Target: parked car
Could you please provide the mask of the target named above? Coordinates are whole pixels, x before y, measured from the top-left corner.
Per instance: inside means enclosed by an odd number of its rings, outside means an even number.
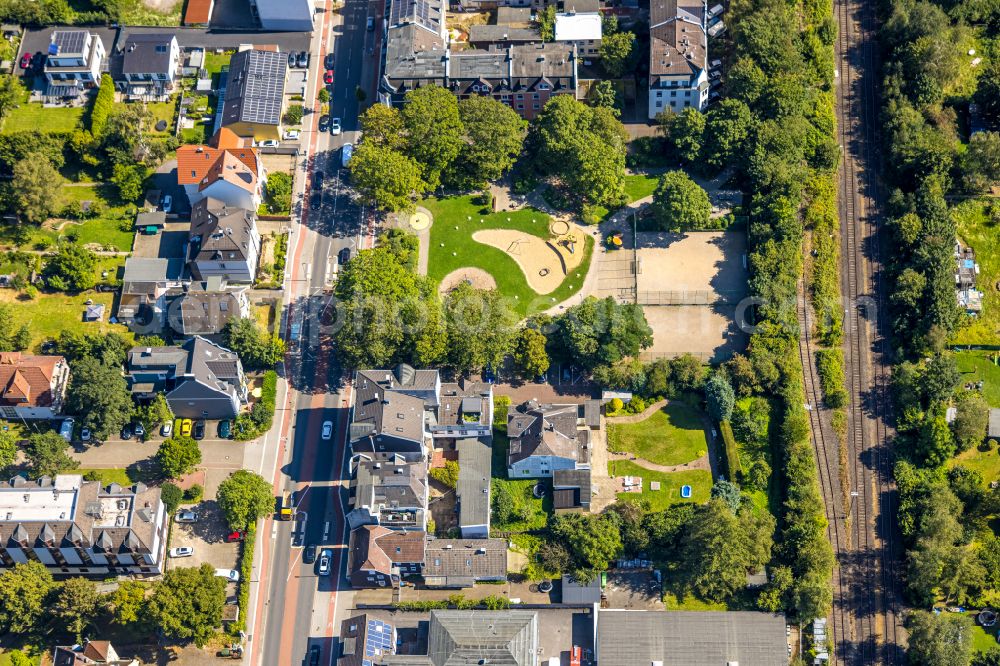
[[[144,439],[146,434],[144,427],[141,423],[137,422],[132,425],[133,432],[138,439]]]
[[[193,438],[197,440],[201,440],[205,438],[206,425],[205,420],[200,419],[195,422],[193,432]]]
[[[190,419],[182,419],[180,426],[180,435],[186,437],[191,435],[193,426],[193,421]]]
[[[373,31],[374,29],[374,17],[369,16],[367,19],[367,26],[366,26],[368,31]]]
[[[318,572],[320,576],[326,576],[330,575],[332,566],[332,550],[328,549],[323,549],[320,554],[318,566]]]
[[[338,263],[342,265],[347,263],[350,259],[351,252],[349,247],[343,247],[338,253]]]
[[[161,202],[163,211],[170,214],[172,207],[172,196],[168,194],[162,197]]]
[[[310,647],[309,654],[309,666],[318,666],[320,661],[321,653],[320,647],[318,645],[314,645]]]
[[[288,68],[295,68],[297,65],[297,56],[295,52],[290,52],[288,56],[288,62],[287,64]]]
[[[45,55],[41,51],[37,51],[32,57],[31,63],[33,68],[40,71],[43,67],[46,59]]]
[[[322,203],[322,197],[321,193],[317,192],[312,195],[310,202],[310,209],[315,211],[319,209]]]
[[[192,556],[194,551],[193,547],[177,547],[169,549],[168,554],[170,558],[188,557]]]
[[[260,142],[258,146],[262,148],[276,148],[280,146],[280,141],[272,139],[268,139]]]
[[[324,65],[325,69],[330,70],[334,69],[334,53],[327,53],[324,59]]]
[[[20,69],[27,69],[31,65],[32,57],[31,53],[24,53],[20,61]]]
[[[230,543],[235,542],[242,541],[245,535],[243,531],[238,530],[234,530],[225,536],[225,541]]]
[[[166,421],[168,422],[163,423],[160,428],[160,432],[161,436],[165,437],[169,437],[173,431],[173,425],[171,421]]]
[[[300,130],[287,130],[283,135],[284,140],[298,140],[301,134]]]
[[[322,428],[322,440],[327,441],[331,439],[333,428],[333,422],[328,420],[323,423]]]
[[[303,563],[310,564],[314,562],[316,558],[317,548],[315,544],[309,544],[304,548],[303,555]]]
[[[351,157],[353,153],[353,146],[349,143],[345,143],[342,147],[342,166],[346,168],[349,164]]]
[[[224,569],[220,568],[215,570],[215,575],[219,577],[227,578],[231,582],[237,582],[240,578],[238,570],[232,569]]]
[[[69,416],[68,418],[64,419],[60,427],[59,433],[62,438],[68,442],[72,439],[74,429],[75,419]]]
[[[232,435],[232,426],[231,421],[227,420],[221,420],[218,425],[218,437],[224,439],[229,439]]]
[[[323,80],[326,85],[332,85],[334,78],[334,71],[329,69],[324,72]]]
[[[330,115],[323,115],[319,117],[318,127],[319,131],[328,131],[330,124]]]
[[[333,118],[330,124],[330,133],[333,135],[339,135],[342,131],[340,118]]]
[[[297,62],[297,67],[304,69],[308,68],[310,59],[310,54],[306,51],[302,51],[298,53]]]
[[[325,175],[323,171],[318,170],[314,172],[313,182],[315,186],[321,185],[324,179]]]
[[[175,521],[179,523],[193,523],[198,522],[198,515],[194,511],[186,510],[180,510],[175,515]]]
[[[133,430],[131,424],[126,424],[120,432],[120,438],[123,440],[131,440],[133,436]]]
[[[81,431],[80,438],[81,442],[89,442],[92,436],[91,432],[89,428],[84,427]]]

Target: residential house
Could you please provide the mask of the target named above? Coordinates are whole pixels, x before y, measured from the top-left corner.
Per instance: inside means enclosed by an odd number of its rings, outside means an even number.
[[[347,517],[351,529],[370,524],[399,530],[426,531],[429,487],[427,483],[427,469],[425,463],[395,463],[363,460],[359,464],[350,485],[349,511]]]
[[[757,666],[787,666],[789,659],[785,620],[783,615],[745,611],[713,612],[601,609],[596,610],[595,652],[598,666],[648,666],[652,664],[683,664],[687,666],[717,666],[723,664],[743,664]]]
[[[394,653],[396,645],[396,631],[393,625],[368,613],[363,613],[344,620],[341,625],[340,638],[341,653],[337,661],[337,666],[371,666],[380,662],[382,657]]]
[[[980,272],[980,267],[976,260],[975,253],[971,247],[963,247],[956,242],[954,253],[956,265],[955,272],[955,286],[957,302],[962,309],[970,316],[977,316],[982,311],[983,303],[983,293],[977,289],[977,279]]]
[[[489,384],[469,382],[442,384],[437,370],[417,370],[403,363],[392,370],[358,370],[355,377],[355,400],[350,417],[349,440],[353,456],[376,460],[402,460],[413,462],[424,460],[433,446],[453,446],[456,440],[468,437],[492,437],[493,390]]]
[[[460,100],[476,95],[487,95],[509,106],[528,121],[536,116],[554,94],[570,94],[578,98],[578,53],[574,43],[523,43],[511,37],[512,31],[500,31],[500,41],[484,49],[450,50],[446,25],[444,0],[422,0],[415,2],[395,1],[390,3],[385,55],[379,93],[383,102],[401,106],[407,92],[422,86],[435,84],[450,89]]]
[[[182,186],[192,207],[205,198],[212,198],[232,208],[244,208],[256,211],[262,200],[266,179],[263,163],[255,149],[249,145],[249,141],[238,136],[229,129],[221,128],[210,140],[208,145],[185,145],[178,148],[177,153],[178,184]]]
[[[380,662],[383,666],[436,666],[456,664],[503,664],[509,666],[534,666],[538,663],[539,633],[538,615],[535,611],[515,610],[496,611],[460,610],[432,610],[427,629],[427,655],[385,655]]]
[[[184,336],[207,336],[220,334],[231,319],[250,318],[249,284],[228,285],[223,277],[211,274],[205,281],[191,283],[171,292],[168,297],[173,297],[168,308],[167,322],[177,334]]]
[[[70,646],[61,646],[55,648],[52,658],[52,666],[140,666],[139,660],[131,658],[121,658],[109,641],[95,641],[85,640],[83,645],[77,644]]]
[[[134,347],[129,351],[127,361],[127,377],[132,395],[139,400],[149,400],[162,391],[175,416],[184,418],[231,419],[238,415],[242,406],[248,402],[247,383],[240,360],[236,354],[199,336],[194,336],[179,346],[153,347]]]
[[[158,334],[164,326],[167,309],[167,294],[173,289],[182,287],[184,283],[184,261],[180,259],[129,257],[125,263],[121,295],[116,316],[119,322],[128,326],[134,331],[139,333]]]
[[[119,575],[155,576],[163,572],[169,516],[160,498],[160,489],[137,483],[129,487],[84,480],[81,475],[65,474],[52,478],[45,476],[30,482],[20,475],[0,485],[0,571],[31,560],[41,562],[55,575],[91,575],[103,578]]]
[[[585,423],[583,405],[561,405],[541,404],[532,401],[509,407],[507,423],[509,441],[508,464],[508,474],[510,478],[551,477],[554,471],[561,469],[590,469],[590,431]]]
[[[584,59],[595,59],[600,57],[600,48],[602,37],[602,19],[598,0],[565,0],[563,11],[556,14],[554,28],[554,38],[556,42],[576,45],[579,56]]]
[[[709,93],[708,64],[708,49],[705,22],[705,5],[698,0],[650,0],[650,52],[648,118],[653,120],[661,113],[668,111],[678,113],[688,107],[701,111],[707,106]]]
[[[490,500],[492,451],[491,442],[484,438],[462,438],[457,441],[459,472],[456,488],[456,498],[458,514],[458,524],[462,537],[468,539],[484,539],[489,537],[491,509]]]
[[[48,86],[44,94],[48,97],[76,97],[85,89],[99,85],[106,54],[105,46],[100,36],[85,29],[55,30],[51,36],[44,66],[44,72]]]
[[[492,47],[506,48],[515,44],[528,44],[542,41],[539,29],[531,17],[531,10],[527,8],[509,7],[497,7],[495,24],[479,24],[468,26],[468,42],[477,49],[488,49]]]
[[[10,420],[27,420],[52,419],[58,416],[61,412],[70,374],[70,368],[65,358],[61,356],[39,356],[16,352],[1,352],[0,360],[0,417]]]
[[[314,0],[250,0],[251,11],[257,16],[263,30],[274,31],[305,32],[313,32],[313,17],[316,11]]]
[[[591,471],[588,467],[583,469],[557,469],[552,473],[553,487],[553,509],[556,514],[583,512],[590,512],[590,507],[592,490],[591,477]]]
[[[348,576],[353,588],[396,587],[403,576],[420,573],[424,560],[426,533],[422,531],[396,531],[380,525],[364,525],[351,532],[348,554]]]
[[[192,209],[188,256],[191,272],[195,279],[204,281],[213,277],[219,277],[230,283],[252,283],[256,274],[261,247],[261,239],[256,224],[255,209],[229,206],[213,197],[207,197],[198,202]]]
[[[429,587],[448,588],[464,588],[471,587],[477,582],[488,582],[507,581],[507,541],[502,539],[464,539],[435,539],[428,541],[425,551],[425,558],[422,571],[425,585]]]
[[[143,99],[162,99],[174,91],[175,80],[178,74],[180,59],[180,51],[176,36],[166,33],[130,34],[121,47],[122,80],[120,87],[127,95]]]
[[[265,140],[276,140],[280,138],[285,79],[287,70],[287,54],[276,51],[249,49],[232,55],[223,104],[222,126],[231,130],[239,136],[253,139],[256,143]]]

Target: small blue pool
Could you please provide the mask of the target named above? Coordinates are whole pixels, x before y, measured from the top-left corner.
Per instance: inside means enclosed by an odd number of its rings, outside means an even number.
[[[690,498],[692,493],[692,489],[690,485],[683,485],[680,490],[680,494],[682,498]]]

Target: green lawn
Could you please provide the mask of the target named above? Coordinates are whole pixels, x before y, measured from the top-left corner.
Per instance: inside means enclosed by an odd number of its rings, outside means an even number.
[[[668,473],[652,471],[626,460],[611,460],[609,464],[609,473],[613,476],[641,476],[643,480],[643,493],[617,493],[618,500],[627,501],[648,501],[652,511],[662,510],[673,504],[683,502],[705,503],[709,500],[712,483],[711,473],[706,470],[692,470]],[[682,485],[691,485],[693,495],[688,499],[682,499],[679,494]],[[658,492],[650,490],[650,481],[659,481],[662,487]]]
[[[652,195],[660,179],[660,175],[633,174],[635,175],[626,175],[625,180],[625,188],[629,203],[631,203]]]
[[[1000,368],[991,360],[998,352],[971,351],[954,353],[958,369],[961,374],[961,384],[983,381],[983,396],[991,407],[1000,407]]]
[[[982,311],[977,318],[970,318],[966,325],[954,335],[952,341],[956,344],[982,344],[993,345],[1000,344],[1000,292],[995,287],[1000,277],[1000,245],[996,241],[997,229],[989,224],[985,208],[987,199],[963,201],[952,209],[952,214],[956,222],[959,239],[974,250],[981,271],[977,279],[977,286],[984,294]]]
[[[133,482],[126,469],[119,468],[107,469],[78,468],[75,472],[84,475],[92,472],[98,475],[102,485],[106,486],[112,483],[117,483],[122,486],[131,486]]]
[[[16,108],[11,110],[9,114],[3,122],[2,133],[12,133],[22,131],[33,131],[60,132],[71,131],[77,128],[85,112],[85,107],[44,107],[39,103],[29,103],[25,101]]]
[[[551,492],[547,492],[542,499],[533,497],[532,489],[539,480],[533,479],[519,479],[511,480],[507,479],[506,460],[509,442],[505,432],[494,430],[492,450],[492,487],[506,486],[514,500],[515,510],[523,516],[522,520],[504,524],[493,524],[493,528],[506,532],[516,533],[543,529],[552,510]]]
[[[1000,454],[997,450],[989,451],[981,451],[974,447],[949,460],[949,466],[960,465],[980,473],[986,485],[995,480],[1000,480]]]
[[[62,330],[79,331],[86,333],[116,332],[131,340],[134,336],[125,326],[109,324],[107,320],[113,313],[114,293],[87,292],[77,295],[71,295],[59,293],[49,294],[40,293],[32,300],[17,300],[17,294],[10,290],[0,290],[0,302],[13,303],[12,313],[15,325],[28,324],[32,333],[32,349],[45,338],[56,338]],[[105,322],[83,322],[85,303],[88,299],[105,304]]]
[[[532,208],[484,215],[481,206],[473,203],[473,197],[465,196],[442,199],[426,199],[421,204],[433,213],[434,221],[430,231],[430,244],[428,262],[428,276],[439,281],[450,272],[463,267],[478,267],[490,273],[496,281],[498,290],[511,301],[514,311],[522,315],[546,309],[570,296],[579,289],[588,270],[593,248],[593,238],[585,235],[584,260],[553,293],[540,296],[530,288],[518,263],[504,251],[472,240],[472,234],[476,231],[488,229],[512,229],[543,238],[548,238],[549,216]]]
[[[973,628],[973,648],[976,653],[985,653],[999,646],[996,635],[997,629],[995,626],[988,629],[976,624]],[[975,613],[966,613],[975,621]]]
[[[147,107],[152,113],[154,118],[153,122],[153,126],[150,131],[152,135],[165,136],[173,136],[176,124],[179,99],[176,97],[166,102],[147,103]],[[167,127],[162,133],[155,130],[156,123],[161,120],[166,121]]]
[[[697,611],[728,611],[727,605],[723,603],[713,603],[704,601],[692,595],[688,594],[681,601],[674,592],[669,591],[665,591],[663,595],[663,600],[666,610]]]
[[[205,60],[204,67],[208,73],[213,75],[221,72],[223,67],[227,67],[230,63],[232,52],[228,51],[221,54],[218,54],[212,51],[207,51],[205,55]]]
[[[645,460],[662,465],[676,465],[686,463],[701,457],[707,453],[707,441],[701,412],[683,403],[672,402],[655,412],[648,418],[638,423],[616,424],[614,419],[608,419],[608,447],[611,451],[632,453]]]

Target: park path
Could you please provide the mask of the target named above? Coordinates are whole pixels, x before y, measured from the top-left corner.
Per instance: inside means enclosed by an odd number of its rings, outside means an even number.
[[[633,462],[642,467],[654,471],[668,473],[691,470],[706,470],[711,471],[711,466],[708,453],[692,461],[686,463],[675,465],[663,465],[655,463],[628,453],[617,453],[608,451],[608,455],[611,460],[625,460]]]

